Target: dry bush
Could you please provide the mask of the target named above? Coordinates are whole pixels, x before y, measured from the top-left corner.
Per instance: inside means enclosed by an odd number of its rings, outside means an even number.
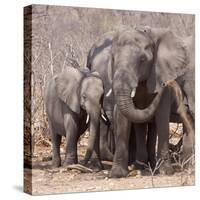
[[[47,117],[45,112],[44,99],[44,90],[48,81],[51,77],[64,69],[65,67],[79,63],[80,67],[85,67],[88,52],[94,42],[103,34],[109,31],[116,30],[120,27],[124,26],[133,27],[136,25],[148,25],[154,27],[168,27],[180,36],[190,35],[194,33],[194,16],[190,15],[149,12],[143,12],[123,11],[100,9],[77,8],[71,7],[47,6],[32,6],[32,20],[29,13],[25,13],[26,22],[25,25],[25,49],[24,53],[25,65],[25,71],[31,64],[31,70],[24,75],[29,78],[31,73],[31,88],[27,88],[29,83],[25,83],[25,97],[28,92],[32,97],[31,102],[26,102],[25,113],[30,113],[25,115],[26,121],[25,130],[25,138],[27,138],[27,144],[29,144],[30,137],[26,137],[27,133],[32,133],[34,144],[32,145],[39,144],[48,145],[49,137]],[[32,33],[28,32],[30,21],[32,22]],[[31,124],[29,123],[30,119],[31,114]],[[30,40],[33,44],[30,46]],[[28,81],[28,78],[24,78]],[[31,111],[29,110],[31,105]]]

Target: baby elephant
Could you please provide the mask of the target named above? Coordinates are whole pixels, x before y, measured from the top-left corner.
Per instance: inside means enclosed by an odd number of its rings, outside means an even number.
[[[106,116],[103,116],[104,114],[102,107],[102,102],[104,90],[102,81],[99,76],[98,72],[91,72],[87,69],[79,69],[71,67],[67,67],[65,70],[51,79],[48,84],[45,96],[46,111],[47,113],[51,137],[53,148],[53,166],[58,168],[61,164],[60,149],[61,140],[62,136],[66,136],[66,151],[64,165],[65,166],[78,163],[77,154],[77,142],[80,135],[84,133],[88,126],[89,128],[90,135],[89,138],[88,145],[85,157],[82,163],[86,165],[92,154],[93,150],[98,151],[98,140],[99,128],[100,116],[104,120],[106,120]]]

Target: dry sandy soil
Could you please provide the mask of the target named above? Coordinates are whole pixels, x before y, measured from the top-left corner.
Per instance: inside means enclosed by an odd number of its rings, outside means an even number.
[[[61,193],[84,192],[101,191],[118,190],[159,187],[183,186],[184,185],[195,185],[195,175],[193,167],[183,171],[176,172],[173,176],[160,175],[151,176],[151,173],[147,171],[146,175],[141,175],[141,172],[137,170],[131,170],[129,176],[125,178],[115,179],[110,179],[107,177],[111,166],[105,164],[105,170],[99,172],[85,173],[75,169],[70,170],[62,167],[60,168],[51,168],[51,161],[47,159],[52,153],[50,147],[46,147],[39,145],[41,146],[36,146],[33,161],[33,170],[25,168],[25,184],[26,190],[31,191],[31,176],[32,178],[32,194],[37,195],[55,193]],[[83,158],[87,142],[86,139],[82,139],[79,143],[78,148],[78,152],[79,158]],[[62,158],[64,155],[64,146],[61,146]]]

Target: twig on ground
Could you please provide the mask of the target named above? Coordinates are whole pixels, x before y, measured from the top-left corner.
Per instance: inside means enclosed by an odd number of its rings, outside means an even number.
[[[65,168],[70,169],[75,169],[80,171],[84,173],[92,173],[93,171],[93,170],[82,165],[78,164],[71,164],[73,165],[69,165]]]

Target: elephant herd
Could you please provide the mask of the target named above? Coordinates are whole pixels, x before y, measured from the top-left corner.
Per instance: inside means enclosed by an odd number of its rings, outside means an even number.
[[[174,173],[169,153],[169,122],[183,123],[184,133],[181,144],[182,148],[181,158],[186,159],[194,153],[194,125],[195,121],[194,94],[195,85],[194,80],[194,37],[190,36],[183,38],[176,36],[171,30],[163,28],[139,27],[107,33],[94,43],[88,54],[87,61],[87,66],[81,68],[68,67],[60,73],[54,76],[49,82],[45,95],[45,102],[53,150],[53,166],[57,167],[61,166],[60,147],[62,135],[66,137],[66,148],[65,159],[63,163],[65,166],[78,163],[77,148],[77,142],[81,134],[85,132],[88,127],[89,131],[88,145],[84,159],[80,163],[85,166],[93,155],[102,168],[101,160],[105,160],[112,161],[112,167],[108,177],[117,178],[128,176],[128,165],[133,164],[142,171],[148,163],[154,169],[157,162],[162,160],[162,164],[159,169],[160,173],[170,175]]]

